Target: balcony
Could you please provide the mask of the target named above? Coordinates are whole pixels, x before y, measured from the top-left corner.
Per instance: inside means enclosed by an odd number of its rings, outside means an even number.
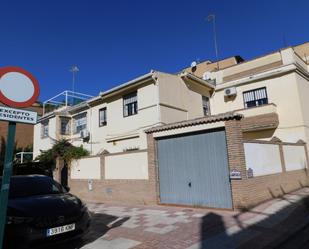
[[[265,105],[256,107],[243,109],[235,111],[235,113],[238,113],[244,115],[244,119],[242,121],[242,130],[245,132],[263,130],[271,129],[275,129],[277,128],[279,124],[279,120],[277,112],[277,109],[275,104],[269,104]]]
[[[258,107],[247,108],[239,110],[237,110],[234,112],[244,115],[245,118],[260,115],[273,113],[277,113],[277,108],[275,104],[266,104],[268,105],[256,106]]]

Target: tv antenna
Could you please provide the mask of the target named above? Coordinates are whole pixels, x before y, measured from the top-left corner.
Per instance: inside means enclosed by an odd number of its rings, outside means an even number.
[[[213,27],[214,43],[215,50],[217,65],[217,70],[219,70],[218,52],[217,40],[216,27],[216,18],[215,14],[209,14],[207,18],[208,22],[213,21]]]
[[[75,65],[73,65],[70,70],[71,73],[72,71],[72,91],[74,95],[75,89],[75,78],[78,71],[79,73],[79,68]]]

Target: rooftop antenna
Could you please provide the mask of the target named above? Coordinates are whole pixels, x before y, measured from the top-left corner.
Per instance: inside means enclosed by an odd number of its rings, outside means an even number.
[[[216,27],[216,18],[215,14],[209,14],[207,18],[208,21],[210,21],[208,22],[213,21],[213,28],[214,42],[215,50],[217,65],[217,69],[219,70],[218,52],[217,40]]]
[[[74,96],[75,88],[75,76],[78,71],[79,73],[79,68],[75,65],[73,65],[70,70],[71,73],[72,71],[72,90]]]

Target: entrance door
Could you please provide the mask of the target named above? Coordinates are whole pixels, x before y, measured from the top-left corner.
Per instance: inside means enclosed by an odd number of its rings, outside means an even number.
[[[65,187],[69,186],[68,185],[68,168],[66,164],[65,164],[62,169],[61,172],[61,185]]]
[[[158,145],[158,159],[159,171],[160,197],[161,203],[178,204],[204,206],[222,208],[232,208],[231,190],[230,186],[228,165],[226,141],[224,130],[214,130],[206,132],[190,134],[159,139],[157,143]]]

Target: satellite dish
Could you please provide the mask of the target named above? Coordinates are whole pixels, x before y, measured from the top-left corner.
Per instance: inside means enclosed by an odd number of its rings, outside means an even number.
[[[214,80],[215,79],[215,75],[211,72],[207,71],[204,73],[203,74],[202,78],[205,80]]]
[[[191,64],[191,67],[196,67],[197,66],[197,62],[195,61],[194,60]]]

